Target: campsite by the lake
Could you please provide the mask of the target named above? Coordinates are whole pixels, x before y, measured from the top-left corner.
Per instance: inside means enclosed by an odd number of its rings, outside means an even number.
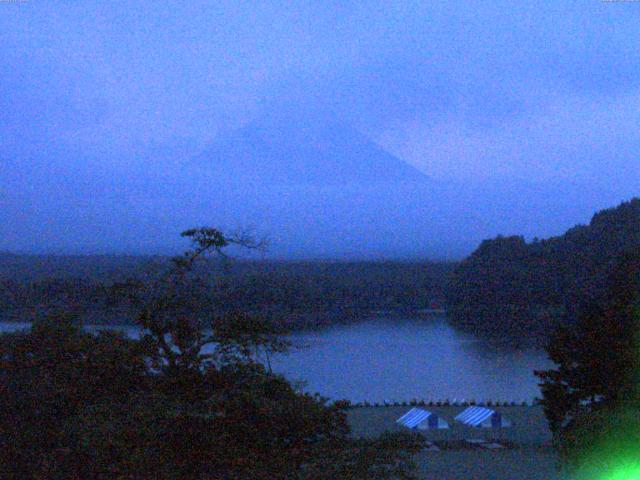
[[[556,454],[551,445],[551,434],[541,406],[535,404],[540,392],[532,370],[547,367],[549,363],[541,349],[525,349],[487,343],[455,330],[443,317],[389,319],[379,316],[361,322],[292,334],[293,348],[289,353],[278,355],[271,359],[273,368],[311,393],[318,392],[334,400],[345,399],[352,403],[346,415],[352,436],[372,439],[386,432],[409,432],[426,437],[426,447],[414,456],[419,479],[429,480],[471,478],[479,480],[519,479],[540,480],[559,480]],[[498,428],[467,426],[454,419],[466,409],[470,401],[500,414],[509,424]],[[408,428],[397,421],[414,408],[436,415],[449,428],[435,429]],[[133,326],[86,326],[90,332],[108,329],[123,331],[130,338],[139,338],[140,330]],[[30,328],[28,323],[0,322],[0,331],[7,332]]]
[[[564,478],[557,468],[557,456],[551,445],[552,436],[540,405],[488,406],[478,407],[496,412],[509,422],[509,426],[504,428],[472,427],[454,419],[469,407],[465,405],[401,405],[351,408],[348,412],[348,419],[353,435],[373,438],[385,432],[395,432],[408,431],[407,427],[397,421],[414,408],[436,415],[448,428],[414,428],[415,434],[424,436],[427,441],[426,447],[414,457],[420,479],[427,480],[468,479],[481,480],[557,480]]]

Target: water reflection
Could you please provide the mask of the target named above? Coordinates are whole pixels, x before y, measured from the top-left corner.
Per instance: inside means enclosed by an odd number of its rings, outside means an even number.
[[[458,332],[448,325],[444,318],[427,320],[393,318],[373,320],[291,335],[294,347],[289,353],[276,356],[272,361],[273,368],[290,379],[305,381],[307,390],[335,399],[347,398],[353,401],[381,402],[387,400],[433,399],[530,401],[540,393],[532,370],[550,367],[550,363],[541,349],[515,349],[508,345],[496,345],[480,341],[469,335]],[[140,331],[136,326],[87,326],[90,331],[108,328],[120,330],[131,337],[139,337]],[[1,322],[0,331],[7,332],[29,328],[30,323],[17,323]]]
[[[308,345],[273,360],[274,369],[293,379],[306,380],[306,389],[333,398],[347,398],[353,401],[372,401],[422,399],[433,399],[530,401],[539,394],[537,379],[533,375],[533,369],[547,368],[550,364],[542,350],[534,349],[518,350],[504,346],[492,345],[456,331],[443,320],[388,319],[371,321],[314,332],[293,335],[294,345]]]

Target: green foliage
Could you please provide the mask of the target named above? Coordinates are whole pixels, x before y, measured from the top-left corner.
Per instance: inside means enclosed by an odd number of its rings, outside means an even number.
[[[633,248],[640,246],[640,199],[634,199],[615,208],[602,211],[594,215],[589,225],[574,227],[561,236],[526,244],[522,236],[500,237],[486,241],[456,268],[448,287],[447,304],[449,319],[454,325],[475,334],[497,339],[510,338],[521,342],[544,341],[552,331],[560,325],[574,323],[577,316],[577,307],[587,299],[600,297],[605,290],[606,276],[618,257]]]
[[[297,476],[289,477],[294,479],[305,480],[351,479],[358,480],[380,480],[391,479],[406,480],[415,479],[415,465],[412,459],[414,455],[424,448],[424,440],[418,435],[399,433],[386,433],[374,440],[357,439],[349,440],[346,444],[330,443],[320,445],[318,451],[310,457],[311,461],[305,463]]]

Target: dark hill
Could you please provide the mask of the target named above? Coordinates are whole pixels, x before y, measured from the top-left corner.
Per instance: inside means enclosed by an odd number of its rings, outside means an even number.
[[[484,241],[455,271],[448,289],[448,309],[451,322],[464,329],[483,336],[498,338],[508,337],[516,340],[542,339],[560,322],[572,322],[579,304],[602,295],[606,274],[619,256],[632,249],[640,248],[640,199],[636,198],[617,207],[597,212],[588,225],[574,227],[561,236],[527,243],[522,236],[502,237]]]

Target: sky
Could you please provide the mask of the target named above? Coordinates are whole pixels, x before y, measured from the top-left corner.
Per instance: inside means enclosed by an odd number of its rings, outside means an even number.
[[[83,247],[64,236],[77,224],[63,216],[78,208],[101,210],[91,221],[110,216],[104,194],[101,208],[91,202],[92,191],[108,178],[124,179],[118,188],[128,191],[127,179],[185,167],[177,158],[190,157],[267,114],[322,111],[359,130],[378,145],[438,182],[489,185],[524,182],[539,185],[541,197],[545,186],[574,182],[584,197],[580,213],[551,218],[541,233],[559,233],[574,223],[588,221],[586,213],[640,193],[640,2],[599,0],[518,2],[508,1],[408,1],[236,2],[75,1],[0,0],[0,172],[0,198],[5,226],[0,231],[0,249],[48,250],[46,236],[57,239],[57,250]],[[57,198],[55,211],[44,214],[48,196]],[[63,190],[80,194],[54,197]]]

